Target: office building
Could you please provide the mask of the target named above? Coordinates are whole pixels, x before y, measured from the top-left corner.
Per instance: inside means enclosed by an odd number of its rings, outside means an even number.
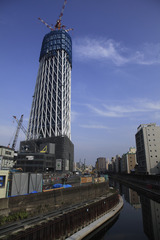
[[[105,172],[106,170],[106,158],[104,157],[99,157],[98,159],[97,157],[96,165],[95,165],[98,172]]]
[[[137,128],[137,132],[135,136],[136,140],[137,156],[138,167],[138,171],[139,173],[148,174],[160,174],[160,126],[156,126],[155,122],[150,124],[142,124]]]
[[[135,172],[135,168],[137,164],[136,155],[136,148],[133,148],[131,147],[128,152],[122,155],[121,164],[121,173],[130,173],[128,174]]]

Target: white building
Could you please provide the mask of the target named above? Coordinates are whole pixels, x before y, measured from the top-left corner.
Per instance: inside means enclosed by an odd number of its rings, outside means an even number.
[[[138,171],[139,173],[150,174],[160,174],[160,126],[156,126],[155,122],[150,124],[142,124],[137,128],[137,132],[135,136],[136,140],[137,156],[138,167]]]
[[[10,148],[4,146],[0,146],[0,170],[8,170],[12,168],[13,168],[14,164],[15,164],[14,157],[14,150]]]

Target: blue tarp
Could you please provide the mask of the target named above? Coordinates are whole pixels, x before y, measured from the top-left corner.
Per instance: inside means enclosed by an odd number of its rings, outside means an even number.
[[[54,183],[53,188],[59,188],[63,187],[63,185],[59,183],[60,184],[55,184]]]
[[[65,188],[73,187],[71,186],[73,185],[66,184],[62,186]]]
[[[54,183],[53,188],[63,188],[61,187],[67,188],[72,187],[72,185],[66,184],[62,185],[64,184],[57,183],[59,184],[55,184]]]
[[[32,191],[31,194],[34,193],[39,193],[36,191]]]

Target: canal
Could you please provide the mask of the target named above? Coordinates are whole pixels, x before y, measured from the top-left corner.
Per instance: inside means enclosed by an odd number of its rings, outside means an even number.
[[[136,240],[149,240],[147,239],[156,240],[160,240],[160,204],[147,197],[143,195],[139,195],[136,191],[118,182],[110,180],[110,186],[115,188],[119,190],[120,195],[123,197],[124,203],[123,209],[121,210],[119,215],[110,226],[105,226],[101,231],[94,235],[95,236],[90,239],[95,240]]]

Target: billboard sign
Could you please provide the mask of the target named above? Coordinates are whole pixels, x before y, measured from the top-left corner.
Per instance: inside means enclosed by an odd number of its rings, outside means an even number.
[[[81,177],[81,183],[92,183],[92,177]]]
[[[40,147],[40,153],[48,153],[48,147],[49,149],[48,143],[43,143],[45,144],[41,144]]]
[[[34,160],[34,156],[27,156],[25,157],[29,160]]]
[[[65,159],[65,170],[68,171],[69,171],[69,160],[67,159]]]
[[[56,170],[62,170],[62,159],[56,159]]]

